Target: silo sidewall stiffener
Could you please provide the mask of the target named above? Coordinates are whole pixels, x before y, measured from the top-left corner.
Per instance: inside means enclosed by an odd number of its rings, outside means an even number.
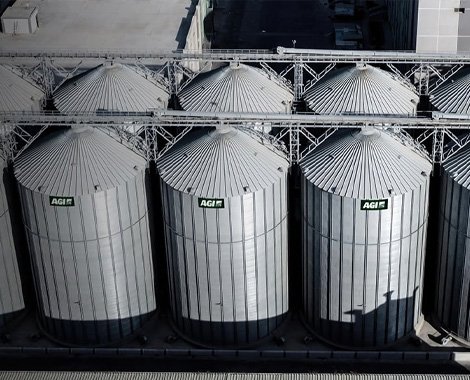
[[[427,229],[429,185],[428,181],[414,190],[384,199],[380,204],[363,203],[369,201],[339,196],[316,187],[302,174],[303,232],[303,274],[303,311],[306,321],[316,334],[334,344],[352,347],[366,347],[381,346],[393,343],[413,332],[421,320],[422,284]],[[378,208],[366,210],[367,207]]]
[[[16,253],[17,255],[14,239],[6,190],[5,185],[5,177],[9,175],[5,166],[5,162],[0,157],[0,331],[4,328],[6,324],[12,320],[20,313],[24,310],[25,306],[23,295],[21,278]]]
[[[287,185],[287,175],[283,175],[270,187],[242,195],[219,199],[207,199],[179,191],[161,181],[164,214],[170,294],[173,319],[180,331],[193,339],[203,343],[241,346],[257,341],[267,336],[281,324],[288,311],[288,278]],[[201,204],[205,200],[214,201],[219,203]]]
[[[134,178],[116,187],[94,193],[74,196],[52,195],[30,190],[19,183],[25,226],[32,259],[33,271],[39,305],[39,316],[44,327],[54,338],[73,344],[104,344],[119,340],[131,334],[147,320],[156,307],[146,190],[146,170],[140,170]]]
[[[438,257],[436,276],[437,292],[435,300],[435,315],[445,329],[466,341],[470,341],[470,235],[470,190],[456,181],[445,169],[441,181],[441,198],[439,214]]]

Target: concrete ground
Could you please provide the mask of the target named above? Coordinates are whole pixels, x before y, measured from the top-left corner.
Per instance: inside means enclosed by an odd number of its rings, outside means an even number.
[[[9,50],[31,50],[35,51],[62,50],[78,51],[82,50],[115,51],[152,51],[171,50],[184,47],[184,43],[190,20],[186,19],[190,10],[191,0],[41,0],[17,0],[15,6],[21,6],[40,7],[38,16],[39,28],[33,35],[9,35],[0,33],[0,49]]]

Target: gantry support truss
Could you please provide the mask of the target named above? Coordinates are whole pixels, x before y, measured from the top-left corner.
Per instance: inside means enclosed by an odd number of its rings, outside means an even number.
[[[90,115],[80,114],[69,116],[47,113],[6,113],[0,114],[0,124],[5,130],[4,135],[14,134],[21,143],[22,149],[9,156],[14,159],[47,128],[86,125],[112,131],[113,137],[124,143],[150,161],[158,159],[193,128],[200,128],[230,126],[242,129],[260,141],[269,145],[288,155],[291,164],[299,161],[339,129],[356,129],[366,127],[373,127],[385,130],[435,163],[443,163],[470,142],[470,118],[463,119],[447,118],[445,114],[439,114],[434,118],[428,118],[377,116],[346,116],[299,114],[284,115],[280,114],[210,113],[176,111],[168,110],[139,115],[109,114]],[[6,145],[11,144],[11,139],[4,139],[3,150],[7,149]],[[263,130],[268,127],[273,131],[268,135]],[[413,131],[414,139],[408,131]]]
[[[322,116],[309,114],[289,114],[203,113],[176,111],[150,111],[143,114],[101,114],[65,116],[57,113],[0,114],[0,129],[4,129],[0,147],[2,156],[13,160],[47,128],[85,124],[106,129],[114,137],[149,160],[156,160],[193,128],[200,127],[216,127],[222,124],[241,128],[262,142],[267,142],[280,152],[287,155],[292,163],[296,163],[328,138],[338,129],[372,127],[383,129],[429,158],[433,163],[443,163],[470,142],[470,119],[464,115],[448,115],[435,113],[430,117],[349,116],[339,115]],[[444,54],[422,54],[401,52],[306,50],[279,47],[275,50],[224,50],[155,52],[74,52],[66,51],[44,52],[31,52],[0,51],[0,64],[6,64],[21,75],[42,88],[48,100],[62,83],[79,72],[109,61],[127,64],[143,76],[165,86],[171,94],[176,95],[201,73],[211,68],[213,64],[240,62],[259,65],[268,75],[275,77],[294,92],[294,100],[299,101],[310,88],[339,64],[370,64],[381,65],[389,70],[400,80],[418,94],[429,95],[462,69],[470,66],[470,55]],[[267,127],[272,129],[271,135],[264,132]],[[197,71],[191,71],[188,67],[198,67]]]

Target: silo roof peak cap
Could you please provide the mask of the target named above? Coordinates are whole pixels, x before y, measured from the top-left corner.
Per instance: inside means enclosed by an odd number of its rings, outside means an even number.
[[[370,127],[366,126],[361,128],[361,135],[368,136],[374,135],[378,133],[377,129],[373,128],[375,127]]]
[[[233,69],[240,69],[241,67],[241,63],[238,61],[233,61],[235,62],[230,62],[230,68]]]
[[[368,64],[364,63],[356,63],[356,68],[359,70],[366,70],[368,68]]]

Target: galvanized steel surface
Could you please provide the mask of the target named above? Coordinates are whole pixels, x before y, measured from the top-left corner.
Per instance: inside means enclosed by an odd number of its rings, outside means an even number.
[[[470,114],[470,70],[464,70],[460,75],[456,75],[456,78],[452,77],[434,91],[431,93],[431,103],[441,112],[461,114]]]
[[[428,161],[397,141],[385,132],[381,132],[374,129],[364,129],[360,131],[342,131],[336,133],[305,158],[301,164],[302,170],[308,181],[320,189],[338,196],[351,198],[372,199],[388,198],[393,195],[406,193],[428,183],[428,176],[431,165]]]
[[[204,373],[184,372],[128,372],[124,373],[110,372],[0,372],[0,380],[107,380],[467,380],[469,375],[457,375],[409,374],[405,375],[399,374],[370,374],[314,373],[215,373],[206,372]]]
[[[413,330],[419,322],[421,314],[422,283],[428,213],[429,179],[431,164],[387,135],[376,131],[367,131],[352,133],[341,133],[326,142],[301,162],[302,175],[303,235],[303,311],[309,325],[322,337],[336,344],[347,346],[376,346],[393,343]],[[382,209],[370,210],[364,208],[362,201],[384,201]]]
[[[435,305],[435,313],[444,328],[462,338],[470,342],[470,150],[466,147],[451,158],[445,163],[441,179],[441,198],[439,212],[439,229],[438,258],[436,274],[437,294]]]
[[[261,69],[238,63],[233,63],[227,66],[202,74],[195,78],[178,96],[183,109],[189,111],[212,112],[242,112],[277,113],[290,113],[293,99],[293,93],[279,81],[272,77]]]
[[[57,133],[29,149],[16,161],[15,174],[19,184],[24,219],[33,265],[33,270],[42,313],[45,317],[70,321],[96,321],[119,320],[149,313],[155,309],[155,295],[147,202],[145,160],[135,154],[100,131],[86,127]],[[70,197],[74,200],[67,204],[62,197]]]
[[[174,318],[182,330],[188,330],[182,318],[203,322],[242,323],[272,319],[283,315],[288,309],[287,222],[287,161],[240,131],[235,130],[204,131],[186,139],[167,153],[158,163],[161,180],[171,297]],[[201,198],[223,199],[223,208],[202,208],[198,202]],[[270,322],[274,327],[279,321]],[[225,339],[230,344],[230,336]]]
[[[0,329],[2,326],[2,316],[22,310],[25,306],[23,296],[21,279],[16,254],[16,250],[13,237],[13,232],[10,217],[10,211],[4,181],[6,174],[5,162],[0,157]]]
[[[392,74],[381,69],[364,64],[358,64],[354,66],[332,71],[323,78],[304,94],[304,98],[309,108],[317,114],[358,114],[415,115],[419,98],[411,89],[401,82]]]
[[[70,79],[56,91],[53,97],[56,108],[61,112],[66,114],[75,113],[116,112],[146,112],[153,109],[162,109],[167,107],[169,95],[161,86],[145,78],[128,66],[115,63],[105,63],[85,73]]]
[[[41,110],[41,102],[44,97],[44,92],[30,82],[20,77],[7,66],[3,65],[0,65],[0,112],[20,112],[24,111],[28,112]]]

